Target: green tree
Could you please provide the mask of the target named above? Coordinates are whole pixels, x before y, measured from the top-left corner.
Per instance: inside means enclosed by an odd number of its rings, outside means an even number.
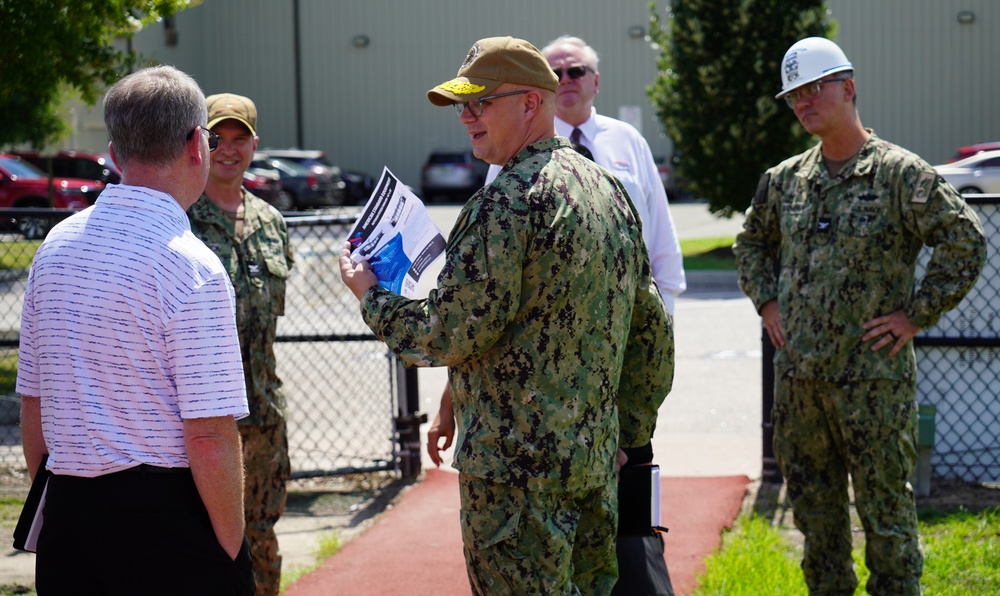
[[[780,89],[780,62],[786,50],[799,39],[812,36],[832,37],[834,27],[822,0],[674,0],[666,9],[664,26],[655,3],[651,2],[650,39],[659,48],[658,76],[646,91],[665,131],[672,140],[679,158],[677,168],[692,193],[708,200],[711,212],[727,216],[748,206],[758,179],[765,169],[805,149],[813,141],[784,103],[773,98]]]
[[[106,87],[134,66],[137,60],[133,53],[114,48],[115,39],[129,39],[142,26],[173,15],[180,10],[198,4],[199,0],[0,0],[0,22],[4,23],[0,40],[0,146],[25,142],[39,147],[62,137],[67,127],[59,113],[64,95],[74,93],[91,106]]]

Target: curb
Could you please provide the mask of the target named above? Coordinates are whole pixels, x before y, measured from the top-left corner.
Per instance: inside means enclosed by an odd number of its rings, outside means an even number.
[[[687,291],[731,291],[740,292],[738,284],[738,276],[736,271],[690,271],[685,271],[685,275],[687,286]]]

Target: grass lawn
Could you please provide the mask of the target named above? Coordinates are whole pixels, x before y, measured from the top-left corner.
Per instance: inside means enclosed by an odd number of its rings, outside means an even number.
[[[735,260],[731,248],[735,238],[734,236],[725,237],[705,238],[685,240],[680,242],[684,263],[685,270],[697,270],[718,271],[735,270]]]
[[[918,512],[921,543],[925,556],[922,586],[924,595],[975,596],[986,594],[1000,594],[1000,507],[975,512],[961,508],[955,512],[924,508]],[[724,535],[722,549],[707,560],[705,574],[700,577],[700,587],[693,593],[698,596],[719,595],[733,596],[766,594],[789,595],[807,595],[807,590],[799,565],[801,549],[785,539],[781,531],[762,516],[741,514],[731,530]],[[865,594],[864,585],[870,575],[864,565],[864,546],[855,548],[854,557],[859,584],[856,594]]]
[[[40,245],[40,240],[17,240],[5,243],[5,250],[0,251],[0,270],[22,269],[26,269],[30,267],[35,253]]]

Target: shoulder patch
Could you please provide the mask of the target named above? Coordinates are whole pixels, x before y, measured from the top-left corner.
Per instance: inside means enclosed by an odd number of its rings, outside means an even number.
[[[753,200],[753,205],[761,205],[767,202],[768,189],[770,178],[770,174],[765,172],[759,179]]]
[[[913,188],[911,202],[922,204],[927,203],[931,193],[932,189],[937,177],[935,172],[920,172],[916,180]]]

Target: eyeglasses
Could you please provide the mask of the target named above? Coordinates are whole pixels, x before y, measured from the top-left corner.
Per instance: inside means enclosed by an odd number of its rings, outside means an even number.
[[[571,80],[575,80],[581,78],[591,69],[585,65],[580,65],[564,69],[553,69],[553,71],[557,77],[558,80],[562,80],[564,71],[568,75]]]
[[[821,85],[829,83],[842,82],[848,80],[847,78],[836,78],[824,80],[816,81],[803,86],[785,95],[784,98],[788,106],[792,108],[798,103],[799,99],[812,99],[818,96],[821,91]]]
[[[478,119],[484,111],[488,101],[498,98],[528,93],[528,90],[521,90],[487,96],[483,97],[471,102],[454,103],[452,104],[456,110],[457,114],[461,118],[466,108],[468,108],[473,117]]]
[[[208,144],[210,152],[214,152],[217,148],[219,143],[220,138],[218,134],[211,130],[205,127],[201,127],[201,130],[208,133]],[[188,141],[192,138],[194,131],[198,129],[198,127],[196,127],[190,131],[186,137]]]

